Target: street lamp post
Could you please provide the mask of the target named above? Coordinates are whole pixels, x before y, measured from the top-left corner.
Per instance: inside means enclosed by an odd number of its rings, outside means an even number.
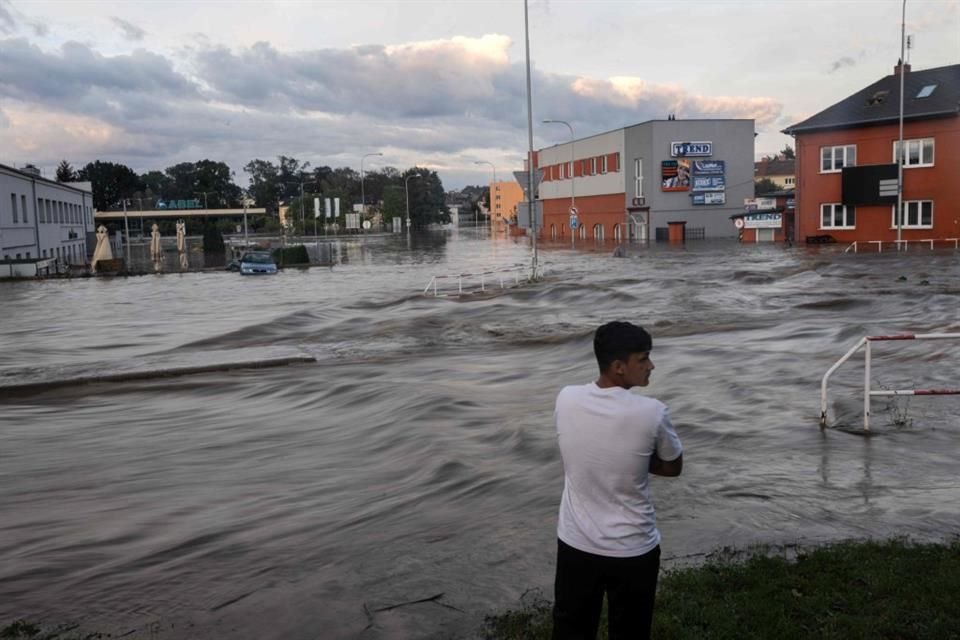
[[[575,141],[573,126],[568,122],[563,120],[551,119],[543,120],[543,124],[563,124],[569,129],[570,135],[570,154],[571,158],[570,163],[571,199],[571,205],[570,210],[571,218],[576,214],[575,197],[575,156],[574,149]],[[576,229],[571,229],[571,247],[575,246]]]
[[[418,174],[409,174],[405,179],[405,188],[406,210],[406,219],[407,233],[410,233],[411,229],[411,222],[409,202],[409,179],[418,179],[422,177]]]
[[[365,213],[366,209],[365,195],[364,184],[364,173],[363,164],[366,157],[377,156],[383,156],[383,153],[379,152],[372,152],[362,156],[360,164],[361,182],[361,213]]]
[[[489,161],[481,160],[479,161],[475,161],[475,164],[484,164],[488,165],[492,168],[493,174],[493,180],[494,188],[497,189],[497,173],[495,165]],[[494,205],[494,201],[491,201],[491,210]]]

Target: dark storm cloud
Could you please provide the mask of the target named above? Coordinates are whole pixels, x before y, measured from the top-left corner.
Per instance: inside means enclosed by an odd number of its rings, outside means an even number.
[[[110,17],[111,21],[120,28],[125,38],[129,40],[136,41],[143,40],[146,32],[141,28],[127,21],[117,17]]]
[[[64,43],[59,53],[49,53],[23,39],[0,40],[0,95],[25,100],[35,100],[48,104],[64,101],[74,102],[98,89],[116,93],[118,98],[137,93],[169,95],[170,99],[195,93],[195,85],[174,70],[170,61],[160,55],[141,50],[125,55],[106,57],[92,50],[86,45],[74,42]]]
[[[286,155],[321,164],[356,166],[357,155],[375,148],[386,153],[384,163],[403,163],[389,156],[437,166],[471,164],[477,155],[522,158],[526,143],[526,88],[524,64],[509,60],[510,40],[502,35],[418,43],[396,47],[373,45],[343,50],[281,51],[266,42],[235,50],[204,45],[187,48],[177,66],[166,56],[141,50],[107,57],[80,43],[67,43],[59,51],[45,51],[21,39],[0,40],[0,108],[6,103],[18,110],[19,135],[0,134],[0,145],[26,145],[32,155],[49,148],[50,158],[34,157],[36,161],[55,165],[62,152],[128,163],[138,170],[160,169],[180,161],[206,157],[225,160],[242,177],[242,168],[250,159]],[[679,88],[648,85],[639,79],[597,80],[535,71],[533,79],[535,117],[569,119],[580,137],[675,113],[680,117],[754,117],[760,122],[774,122],[781,105],[767,98],[698,97]],[[566,141],[566,131],[536,125],[537,146]],[[48,114],[42,124],[24,125],[25,111]]]

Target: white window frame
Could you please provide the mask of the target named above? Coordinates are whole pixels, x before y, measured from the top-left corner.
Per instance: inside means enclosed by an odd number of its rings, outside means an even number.
[[[635,158],[634,162],[635,180],[635,197],[644,197],[643,188],[643,165],[642,158]]]
[[[566,167],[566,163],[562,163],[558,165],[559,167],[558,178],[559,180],[563,180],[565,179]]]
[[[903,167],[908,168],[933,167],[935,163],[935,145],[934,138],[921,138],[904,140],[906,152],[903,159],[904,162]],[[892,144],[893,153],[892,160],[895,165],[898,160],[898,141],[896,139]],[[924,162],[924,151],[927,146],[929,142],[930,158],[930,162]],[[917,153],[917,162],[910,162],[911,149],[915,149]]]
[[[605,175],[608,171],[607,160],[607,155],[601,155],[600,158],[600,173]]]
[[[905,219],[901,228],[904,229],[932,229],[934,218],[934,204],[933,200],[911,200],[902,202],[906,213]],[[929,205],[930,216],[930,220],[929,224],[922,224],[923,205]],[[891,206],[891,229],[897,229],[896,205]],[[916,223],[910,223],[911,209],[916,217]]]
[[[819,228],[823,230],[834,229],[832,230],[856,229],[856,212],[855,207],[848,207],[840,203],[821,203],[820,210]],[[830,207],[830,225],[824,225],[824,215],[826,207]],[[841,212],[843,217],[843,225],[838,225],[834,224],[838,208]],[[853,217],[853,224],[850,224],[849,217]]]
[[[856,145],[852,144],[846,145],[825,146],[820,148],[820,156],[819,165],[821,174],[841,172],[843,167],[850,166],[856,166]],[[830,169],[824,169],[824,152],[829,150],[830,156]],[[847,161],[852,154],[852,162]],[[841,164],[838,166],[838,158]]]
[[[591,157],[589,160],[590,171],[589,175],[596,175],[597,171],[596,157]]]

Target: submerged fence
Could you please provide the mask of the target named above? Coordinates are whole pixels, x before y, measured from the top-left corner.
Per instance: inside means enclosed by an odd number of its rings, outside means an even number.
[[[873,390],[871,386],[871,346],[872,342],[898,341],[960,339],[960,333],[934,333],[932,334],[902,334],[879,336],[867,336],[861,339],[825,373],[822,379],[821,386],[821,405],[820,426],[821,430],[826,427],[827,415],[828,381],[832,374],[861,348],[865,348],[864,373],[864,431],[870,431],[871,400],[872,396],[922,396],[945,395],[960,395],[960,389],[913,389],[891,390]]]
[[[544,273],[544,263],[539,263],[536,274],[531,273],[531,267],[526,264],[515,264],[500,268],[477,272],[468,272],[433,276],[423,290],[423,294],[438,297],[454,295],[458,296],[482,293],[492,290],[511,288],[542,277]]]

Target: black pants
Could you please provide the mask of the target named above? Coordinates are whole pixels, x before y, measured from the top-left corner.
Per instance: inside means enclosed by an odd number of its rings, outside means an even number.
[[[609,640],[634,639],[649,639],[660,561],[660,546],[641,556],[623,558],[600,556],[578,550],[558,540],[558,547],[553,618],[553,640],[595,640],[605,592],[608,597]]]

